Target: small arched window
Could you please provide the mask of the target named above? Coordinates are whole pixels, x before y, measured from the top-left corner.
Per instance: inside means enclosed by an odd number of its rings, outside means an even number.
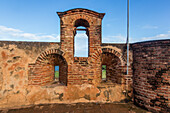
[[[88,32],[89,34],[88,30],[89,24],[86,20],[82,19],[79,19],[75,21],[75,23],[74,27],[77,27],[75,28],[74,41],[74,57],[88,57],[89,55],[89,36]]]

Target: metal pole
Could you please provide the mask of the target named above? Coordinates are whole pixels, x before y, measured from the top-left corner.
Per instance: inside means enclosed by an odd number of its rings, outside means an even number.
[[[127,7],[127,76],[129,73],[128,69],[129,63],[129,0],[128,0]]]

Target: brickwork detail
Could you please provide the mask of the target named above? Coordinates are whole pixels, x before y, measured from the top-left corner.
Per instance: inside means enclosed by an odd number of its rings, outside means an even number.
[[[51,49],[43,52],[37,57],[36,61],[37,65],[38,63],[42,63],[45,59],[46,61],[47,56],[50,54],[57,54],[63,56],[63,52],[59,49]]]
[[[128,93],[129,91],[129,96],[133,95],[132,94],[132,85],[133,81],[132,78],[133,74],[132,71],[132,61],[130,58],[129,74],[130,75],[126,75],[126,70],[127,72],[126,67],[127,67],[126,64],[126,59],[123,55],[122,50],[118,48],[113,46],[114,47],[110,46],[103,46],[102,49],[102,63],[103,65],[107,65],[107,69],[106,69],[108,77],[108,80],[110,80],[114,83],[123,84],[125,85],[125,89],[126,89]]]
[[[60,23],[61,31],[60,35],[61,41],[60,43],[54,42],[26,42],[4,41],[0,41],[0,60],[1,58],[0,67],[0,108],[8,108],[27,105],[47,103],[53,103],[84,102],[121,102],[125,99],[127,99],[124,93],[131,97],[134,95],[134,103],[153,112],[161,112],[166,113],[170,111],[170,60],[170,40],[153,41],[130,44],[130,52],[129,50],[130,57],[129,73],[127,76],[126,52],[127,54],[126,44],[101,43],[102,20],[104,16],[104,13],[99,13],[86,9],[77,8],[79,9],[74,9],[63,12],[58,12],[60,19]],[[84,27],[88,38],[89,52],[87,57],[74,57],[74,40],[77,29],[80,25]],[[54,78],[54,70],[55,66],[59,66],[59,81],[56,82]],[[106,65],[106,80],[102,80],[102,65]]]
[[[120,67],[121,64],[120,59],[113,54],[105,52],[102,54],[102,65],[106,65],[106,80],[108,81],[112,81],[110,82],[121,84],[122,75]]]
[[[54,66],[58,66],[62,69],[60,70],[59,71],[59,79],[60,83],[67,85],[67,72],[68,68],[66,60],[62,57],[63,53],[61,50],[55,49],[51,49],[49,50],[44,52],[39,55],[35,63],[33,64],[29,64],[28,69],[29,67],[28,74],[29,85],[44,85],[48,83],[54,82]]]
[[[68,62],[68,84],[71,85],[88,83],[92,84],[96,84],[100,83],[101,71],[101,58],[97,59],[97,62],[92,62],[91,60],[92,56],[97,50],[101,50],[101,27],[102,19],[104,15],[104,13],[99,13],[89,10],[85,9],[81,9],[77,8],[79,9],[74,9],[67,11],[63,12],[59,12],[56,14],[58,14],[60,18],[61,42],[61,50],[68,55],[67,56],[67,57],[70,62]],[[88,40],[89,46],[88,51],[89,49],[88,58],[74,57],[74,37],[76,33],[76,28],[80,26],[82,26],[86,28],[86,32],[89,39]],[[100,57],[102,56],[100,55],[99,55]]]
[[[120,65],[124,66],[126,64],[126,60],[123,55],[120,49],[119,49],[115,47],[104,46],[103,48],[102,46],[102,53],[107,53],[105,52],[110,53],[111,53],[118,57],[120,60],[121,64]]]
[[[170,111],[170,84],[170,77],[169,79],[170,73],[170,40],[166,40],[164,41],[160,41],[146,42],[133,44],[133,52],[134,66],[133,64],[134,70],[134,74],[133,78],[134,84],[134,99],[135,103],[146,108],[151,111],[156,112],[166,112]]]

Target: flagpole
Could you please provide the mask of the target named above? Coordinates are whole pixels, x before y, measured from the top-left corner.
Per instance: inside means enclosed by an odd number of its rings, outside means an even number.
[[[127,76],[129,73],[128,69],[129,67],[128,68],[129,64],[129,0],[128,0],[127,7]]]

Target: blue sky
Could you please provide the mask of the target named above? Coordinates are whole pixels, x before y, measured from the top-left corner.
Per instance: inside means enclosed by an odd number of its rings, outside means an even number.
[[[59,71],[59,66],[55,66],[55,71]]]
[[[126,43],[126,28],[127,20],[126,16],[127,0],[0,0],[0,40],[28,41],[41,41],[60,42],[60,27],[59,18],[56,13],[57,11],[62,12],[74,8],[84,8],[96,11],[102,13],[107,13],[103,19],[102,28],[102,42],[107,43]],[[135,42],[148,40],[169,39],[170,37],[170,0],[130,0],[130,42]]]

